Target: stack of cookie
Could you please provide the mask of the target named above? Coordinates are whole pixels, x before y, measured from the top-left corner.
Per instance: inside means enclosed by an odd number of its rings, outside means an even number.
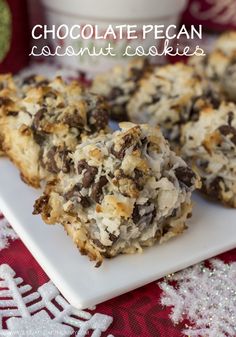
[[[149,67],[149,71],[140,76],[135,84],[135,88],[129,92],[129,97],[125,96],[125,105],[119,107],[121,112],[125,115],[129,121],[137,123],[147,123],[153,126],[159,125],[165,137],[169,140],[171,147],[185,159],[196,173],[202,178],[202,191],[211,197],[231,207],[236,207],[236,115],[236,107],[234,101],[236,101],[236,32],[226,32],[216,41],[213,51],[208,55],[204,57],[197,56],[190,58],[188,64],[179,63],[157,67]],[[98,91],[107,98],[116,86],[120,82],[120,87],[116,88],[116,93],[128,86],[130,82],[130,76],[126,70],[119,67],[119,72],[116,67],[112,73],[101,75],[95,80],[92,89],[96,92]],[[112,118],[117,118],[111,107]],[[117,79],[115,81],[107,81],[108,77]],[[106,82],[108,86],[102,86],[101,82]],[[123,74],[118,79],[119,74]]]
[[[19,169],[22,179],[33,187],[39,187],[41,182],[47,182],[43,195],[35,202],[34,213],[41,214],[46,223],[61,223],[72,238],[82,253],[86,254],[100,265],[105,257],[112,257],[122,253],[131,253],[142,251],[143,247],[152,245],[157,241],[162,242],[183,232],[187,226],[186,221],[191,215],[192,210],[191,195],[194,189],[200,187],[199,179],[183,160],[171,150],[159,127],[126,123],[120,124],[121,130],[113,133],[108,129],[109,107],[104,98],[85,89],[75,82],[69,84],[58,78],[52,81],[38,76],[32,76],[19,83],[8,75],[0,77],[0,137],[2,150]],[[137,68],[127,71],[137,78],[151,69],[142,62]],[[130,93],[138,89],[135,81]]]

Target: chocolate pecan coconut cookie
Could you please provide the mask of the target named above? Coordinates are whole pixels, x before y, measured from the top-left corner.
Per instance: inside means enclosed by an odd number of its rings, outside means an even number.
[[[126,108],[129,101],[131,97],[136,91],[139,85],[140,80],[145,77],[151,72],[152,66],[148,63],[147,59],[140,58],[131,61],[128,65],[120,65],[116,66],[110,71],[104,74],[99,75],[94,79],[91,90],[94,92],[104,96],[108,102],[110,106],[111,114],[111,118],[118,121],[127,120],[127,112]]]
[[[139,89],[130,101],[127,108],[130,120],[136,123],[147,123],[151,125],[160,125],[165,137],[173,144],[179,140],[181,125],[190,119],[194,119],[198,113],[199,110],[208,100],[211,101],[213,96],[207,93],[208,89],[192,67],[181,63],[175,63],[177,64],[163,66],[155,69],[148,78],[141,81]]]
[[[201,113],[198,121],[187,123],[182,130],[182,155],[197,173],[201,176],[203,185],[202,191],[212,198],[219,200],[225,204],[232,207],[236,207],[236,106],[232,103],[222,103],[219,109],[215,110],[211,108],[205,108]]]
[[[34,207],[34,214],[41,214],[45,222],[50,224],[61,223],[77,245],[82,254],[86,254],[99,265],[105,257],[113,257],[121,253],[133,253],[142,251],[143,247],[152,245],[157,241],[162,242],[183,232],[186,227],[186,220],[191,214],[192,209],[191,198],[192,191],[201,185],[198,178],[182,159],[170,150],[168,143],[163,137],[159,128],[153,128],[147,125],[137,125],[129,123],[120,123],[121,131],[117,131],[112,134],[104,134],[97,137],[88,137],[84,142],[77,146],[76,151],[71,155],[74,165],[74,171],[67,174],[60,173],[58,180],[47,185],[44,195],[37,200]]]
[[[217,40],[215,44],[212,52],[207,55],[203,57],[195,56],[190,58],[189,64],[193,66],[200,75],[205,77],[211,84],[219,94],[219,95],[223,96],[223,99],[230,100],[236,100],[236,95],[235,91],[236,87],[234,84],[236,76],[235,74],[236,70],[236,31],[230,31],[221,35]]]
[[[10,74],[3,74],[5,75],[0,75],[0,119],[2,118],[7,110],[11,112],[14,105],[14,102],[18,99],[19,95],[18,89],[16,84],[13,78]],[[3,155],[2,142],[2,138],[1,127],[0,129],[0,155]]]
[[[0,126],[2,139],[2,143],[4,151],[9,157],[19,168],[24,181],[35,187],[39,187],[41,179],[50,179],[61,171],[68,172],[70,168],[70,159],[69,155],[81,141],[83,137],[99,132],[102,130],[106,131],[108,123],[108,110],[104,99],[83,89],[75,82],[67,84],[59,77],[49,83],[49,81],[36,85],[27,83],[28,90],[23,88],[24,92],[23,97],[11,103],[11,109],[5,109],[3,117],[0,120]]]

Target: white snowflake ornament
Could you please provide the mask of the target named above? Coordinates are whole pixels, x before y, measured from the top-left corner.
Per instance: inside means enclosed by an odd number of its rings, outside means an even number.
[[[207,267],[202,263],[186,269],[178,273],[169,276],[159,285],[164,292],[161,299],[161,303],[166,306],[172,306],[172,311],[170,317],[176,324],[186,318],[190,320],[193,325],[182,332],[189,337],[236,337],[236,263],[226,264],[219,260],[213,259],[210,262],[210,267]],[[176,284],[172,285],[173,280]]]
[[[7,265],[0,265],[0,337],[6,336],[17,337],[70,337],[72,334],[76,337],[85,337],[89,331],[92,337],[100,337],[106,331],[113,321],[112,317],[98,313],[92,314],[86,311],[77,309],[71,306],[60,294],[58,290],[51,281],[40,287],[37,292],[32,292],[32,286],[23,284],[23,279],[16,276],[14,271]],[[3,330],[3,321],[6,320],[6,328]]]
[[[18,237],[14,230],[11,227],[6,219],[5,219],[1,213],[0,214],[0,251],[3,249],[7,248],[9,244],[9,240],[16,240]]]
[[[26,317],[22,318],[18,318],[14,317],[9,319],[7,322],[7,327],[10,333],[10,336],[15,337],[56,337],[70,337],[73,332],[73,328],[69,327],[70,326],[63,325],[52,320],[46,311],[41,311],[33,316]]]

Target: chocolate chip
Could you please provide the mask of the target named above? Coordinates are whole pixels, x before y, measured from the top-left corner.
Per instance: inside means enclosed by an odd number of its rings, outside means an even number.
[[[40,129],[40,124],[44,117],[47,112],[47,109],[45,108],[40,108],[42,109],[38,110],[34,117],[33,121],[32,122],[32,127],[37,130],[38,129]]]
[[[49,80],[45,80],[47,79],[40,81],[35,84],[35,88],[36,86],[37,88],[40,87],[48,86],[49,82]]]
[[[177,178],[180,182],[188,187],[191,187],[193,185],[192,180],[195,176],[194,172],[188,167],[186,166],[187,167],[182,166],[175,169],[175,174]]]
[[[134,82],[138,82],[142,77],[144,72],[144,69],[132,68],[131,69],[131,73],[130,80]]]
[[[86,170],[84,174],[82,182],[84,187],[87,188],[91,185],[94,180],[96,175],[98,171],[99,170],[95,167],[91,166],[88,165]]]
[[[223,125],[219,127],[219,130],[220,132],[223,136],[232,135],[230,139],[231,139],[231,140],[236,146],[236,130],[233,126],[229,125]]]
[[[80,160],[77,165],[77,170],[78,174],[80,174],[85,170],[82,181],[83,187],[88,188],[92,183],[93,182],[98,171],[99,170],[95,167],[87,165],[89,164],[84,160]]]
[[[111,148],[111,153],[117,158],[121,160],[124,158],[126,150],[133,145],[135,145],[134,148],[137,147],[137,144],[134,144],[134,138],[132,134],[126,134],[122,139],[122,145],[120,151],[116,152],[113,145]]]
[[[80,128],[80,129],[84,127],[84,123],[82,117],[80,115],[78,110],[76,109],[74,109],[73,113],[71,113],[67,115],[63,118],[63,122],[67,124],[71,127],[74,127],[78,129]]]
[[[77,170],[78,174],[81,174],[84,169],[86,169],[88,164],[87,163],[84,159],[82,160],[80,160],[77,165]]]
[[[214,109],[220,108],[219,107],[221,103],[221,100],[219,96],[215,91],[210,88],[209,87],[205,94],[206,99],[207,99]]]
[[[45,168],[50,172],[56,174],[60,172],[60,170],[57,165],[57,163],[55,157],[58,151],[58,148],[56,146],[52,146],[49,151],[48,151],[46,155],[47,159],[46,163],[44,160],[44,162]]]
[[[232,126],[228,125],[223,125],[219,127],[219,130],[222,135],[227,136],[227,135],[232,133],[232,131],[234,128]]]
[[[7,116],[11,116],[16,117],[19,113],[19,111],[15,111],[11,110],[13,111],[8,111],[7,114]]]
[[[210,184],[207,190],[207,193],[212,197],[215,199],[220,199],[221,189],[220,183],[223,181],[221,177],[216,177]],[[205,187],[203,187],[203,190],[206,191]]]
[[[88,115],[88,123],[90,127],[93,132],[102,130],[106,128],[108,124],[109,120],[109,113],[107,109],[99,108],[98,106],[98,108],[91,110]]]
[[[29,76],[28,76],[24,78],[22,82],[24,86],[25,85],[30,85],[35,84],[36,80],[36,75],[34,74]]]
[[[80,201],[79,201],[81,205],[85,208],[89,207],[91,203],[90,204],[90,199],[87,197],[80,195]]]
[[[64,198],[67,200],[68,200],[72,199],[75,195],[77,193],[81,190],[81,185],[79,184],[75,184],[73,188],[64,194]]]
[[[46,205],[47,205],[49,198],[48,196],[44,195],[42,196],[38,199],[36,201],[34,205],[34,207],[33,214],[35,215],[39,214],[43,212]]]
[[[108,101],[112,101],[111,102],[115,100],[119,97],[123,95],[124,95],[124,93],[123,89],[120,88],[115,86],[115,87],[112,88],[108,96],[107,97]]]
[[[33,135],[34,139],[37,144],[41,146],[45,142],[46,138],[46,134],[42,132],[40,132],[36,130],[33,128],[32,127]]]
[[[73,199],[78,203],[82,205],[82,207],[86,208],[90,206],[90,201],[88,197],[84,196],[82,196],[80,192],[82,187],[81,184],[76,184],[71,190],[64,194],[64,198],[67,200],[73,200]]]
[[[234,118],[234,115],[232,111],[228,112],[228,123],[231,127],[232,122]]]
[[[93,243],[98,247],[102,249],[105,249],[105,246],[97,239],[92,239]]]
[[[160,94],[154,94],[156,95],[152,96],[152,99],[151,104],[155,104],[159,102],[161,100],[161,96],[163,95]]]
[[[98,182],[93,185],[91,194],[91,198],[98,203],[100,203],[102,198],[103,190],[102,192],[103,187],[107,184],[108,181],[106,177],[105,176],[101,176]]]
[[[138,190],[142,190],[143,188],[144,181],[143,176],[143,172],[137,169],[135,169],[134,172],[134,180],[138,189]]]
[[[145,208],[150,208],[151,203],[149,202],[151,201],[147,201],[144,205],[141,205],[135,204],[132,215],[133,222],[137,225],[145,224],[145,226],[146,226],[150,225],[153,221],[156,215],[156,209],[153,204],[153,210],[150,211],[150,209],[146,210]],[[145,212],[144,214],[142,213]]]
[[[109,240],[113,242],[114,244],[117,240],[119,238],[115,235],[111,233],[109,233]]]
[[[45,94],[44,93],[43,99],[49,98],[56,99],[57,99],[57,95],[56,92],[55,92],[51,90],[49,91]]]
[[[11,104],[12,103],[14,102],[10,99],[6,97],[0,97],[0,108],[2,106],[6,106]]]
[[[91,108],[88,113],[88,117],[87,121],[90,128],[92,132],[94,132],[102,130],[106,128],[108,124],[109,120],[109,107],[107,102],[103,96],[98,96],[96,102],[96,106]],[[88,102],[89,105],[91,105],[91,102]]]

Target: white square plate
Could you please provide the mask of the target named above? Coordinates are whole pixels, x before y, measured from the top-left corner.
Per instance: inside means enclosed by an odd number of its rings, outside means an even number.
[[[66,234],[61,226],[53,226],[45,225],[39,216],[32,216],[32,209],[35,200],[41,193],[29,187],[20,180],[18,170],[6,159],[0,158],[0,208],[12,225],[23,241],[48,275],[71,304],[79,308],[86,308],[124,293],[179,270],[222,252],[236,247],[236,210],[226,208],[220,205],[209,202],[198,196],[194,196],[195,205],[193,215],[189,222],[190,227],[183,235],[173,239],[166,243],[146,249],[143,254],[119,256],[110,260],[105,260],[100,268],[95,268],[93,263],[89,261],[87,257],[81,256],[77,249]]]

